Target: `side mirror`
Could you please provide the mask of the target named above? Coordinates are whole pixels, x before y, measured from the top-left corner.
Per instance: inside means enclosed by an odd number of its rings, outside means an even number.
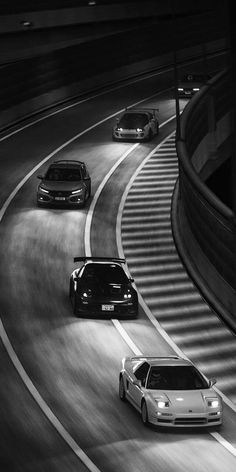
[[[216,378],[213,378],[209,380],[209,386],[211,387],[216,384],[217,381]]]
[[[130,280],[129,278],[130,282],[134,283],[132,282],[134,282],[134,278],[130,278]]]
[[[134,380],[133,382],[133,386],[134,385],[138,387],[141,388],[142,385],[141,380]]]

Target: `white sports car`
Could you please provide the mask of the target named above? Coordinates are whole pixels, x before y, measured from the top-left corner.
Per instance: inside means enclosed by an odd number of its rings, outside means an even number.
[[[222,402],[221,398],[212,387],[216,383],[215,379],[209,380],[188,360],[176,356],[160,357],[133,356],[124,358],[122,362],[122,369],[119,376],[119,396],[122,401],[127,399],[141,414],[142,420],[144,424],[150,423],[157,426],[180,427],[198,427],[217,426],[222,424]]]
[[[117,118],[117,124],[113,127],[112,136],[114,141],[128,141],[132,140],[139,141],[150,141],[153,137],[159,133],[158,109],[140,108],[127,108],[126,110],[120,118]]]

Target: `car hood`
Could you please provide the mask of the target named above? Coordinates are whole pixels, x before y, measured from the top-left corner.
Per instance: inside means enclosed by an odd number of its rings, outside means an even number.
[[[206,402],[204,397],[216,397],[216,393],[210,389],[203,390],[173,391],[168,390],[164,392],[160,392],[160,390],[156,390],[151,393],[152,397],[156,399],[165,400],[169,400],[172,408],[176,411],[186,413],[190,411],[197,413],[203,411],[206,407]]]
[[[42,181],[40,185],[40,187],[50,191],[71,191],[79,189],[77,188],[82,188],[84,184],[83,183],[82,181],[75,182],[59,181]]]

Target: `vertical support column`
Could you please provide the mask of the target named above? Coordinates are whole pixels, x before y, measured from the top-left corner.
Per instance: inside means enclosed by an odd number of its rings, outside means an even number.
[[[233,227],[234,245],[233,255],[234,279],[234,289],[236,293],[236,85],[236,38],[235,19],[234,8],[235,4],[234,0],[228,0],[229,33],[230,51],[230,59],[231,81],[230,87],[231,105],[231,130],[232,136],[231,159],[231,183],[232,207],[234,215]],[[232,307],[232,312],[236,312],[236,306]]]

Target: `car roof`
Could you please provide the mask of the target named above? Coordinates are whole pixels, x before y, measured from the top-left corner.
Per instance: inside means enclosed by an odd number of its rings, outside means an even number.
[[[54,161],[50,166],[50,168],[54,168],[52,167],[58,168],[62,168],[77,169],[86,164],[82,163],[84,162],[73,160],[60,160],[58,161]]]
[[[156,357],[142,356],[136,356],[131,358],[133,359],[131,360],[140,362],[140,366],[142,362],[147,362],[149,363],[151,367],[160,366],[178,366],[176,365],[187,366],[192,365],[191,361],[188,360],[177,356]]]

